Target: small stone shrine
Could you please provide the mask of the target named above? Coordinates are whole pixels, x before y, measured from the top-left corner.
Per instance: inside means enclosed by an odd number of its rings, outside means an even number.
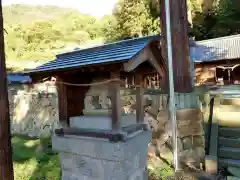
[[[62,180],[147,180],[147,167],[148,145],[151,140],[152,136],[151,132],[143,122],[144,114],[143,92],[144,90],[144,77],[152,73],[158,73],[161,78],[164,78],[164,73],[166,67],[161,58],[158,40],[160,36],[152,36],[152,37],[127,40],[88,49],[85,49],[63,54],[57,55],[57,59],[39,67],[29,73],[33,80],[38,81],[50,77],[56,77],[57,81],[59,102],[59,118],[62,127],[56,130],[52,138],[52,146],[60,155],[62,174]],[[135,96],[136,100],[135,112],[128,113],[124,109],[124,103],[121,99],[121,95],[126,91]]]

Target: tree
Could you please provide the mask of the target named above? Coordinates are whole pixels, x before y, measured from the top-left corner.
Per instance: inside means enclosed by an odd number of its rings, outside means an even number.
[[[1,108],[0,115],[0,143],[1,141],[0,150],[0,180],[13,180],[13,170],[12,157],[11,138],[10,125],[9,110],[8,99],[7,86],[7,82],[6,67],[5,62],[4,41],[4,32],[3,25],[2,8],[2,4],[1,0],[0,1],[0,110]]]
[[[116,27],[112,28],[115,30],[116,35],[113,39],[113,40],[117,40],[126,38],[131,37],[137,37],[144,36],[146,35],[159,33],[159,21],[153,18],[151,14],[149,3],[148,4],[146,0],[120,0],[113,10],[113,14],[116,20]]]
[[[216,14],[217,21],[216,24],[215,33],[215,37],[221,36],[225,36],[229,35],[238,34],[240,33],[240,18],[239,20],[240,14],[240,1],[238,0],[220,0]]]

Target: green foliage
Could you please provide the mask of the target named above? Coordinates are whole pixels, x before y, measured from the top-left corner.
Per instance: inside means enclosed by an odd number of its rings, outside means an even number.
[[[239,18],[240,14],[240,1],[238,0],[212,0],[211,2],[211,6],[208,2],[208,7],[203,8],[201,3],[200,5],[199,0],[190,0],[192,15],[193,15],[193,33],[197,40],[199,40],[219,37],[231,35],[240,33],[240,22]],[[205,2],[206,4],[208,1]]]
[[[59,8],[52,6],[38,6],[16,5],[12,5],[3,9],[5,28],[8,33],[5,33],[6,59],[9,60],[27,60],[31,61],[38,60],[50,60],[55,58],[55,53],[56,51],[60,52],[69,47],[82,45],[89,41],[99,38],[102,35],[100,31],[98,20],[94,17],[88,15],[82,14],[76,10]]]
[[[14,175],[16,180],[26,180],[47,179],[56,180],[60,179],[60,164],[57,153],[52,152],[52,151],[50,146],[51,142],[49,138],[39,139],[34,139],[22,136],[16,136],[12,138],[13,155],[14,169]]]
[[[154,8],[150,9],[150,5],[149,1],[143,0],[120,0],[113,10],[113,15],[115,18],[115,22],[112,27],[111,30],[115,33],[111,33],[112,37],[106,36],[111,40],[117,40],[126,38],[131,37],[138,37],[147,35],[152,34],[159,33],[159,20],[154,17],[150,12],[154,12],[153,9]]]

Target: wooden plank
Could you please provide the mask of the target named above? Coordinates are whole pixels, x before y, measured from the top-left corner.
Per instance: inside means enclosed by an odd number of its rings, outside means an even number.
[[[227,137],[232,138],[232,137],[236,138],[240,138],[240,129],[238,128],[221,127],[219,129],[219,136],[223,137]]]
[[[136,86],[137,84],[136,93],[136,113],[137,123],[143,123],[144,119],[144,115],[143,102],[143,79],[141,74],[137,74],[136,77]]]
[[[240,160],[233,159],[229,159],[219,158],[219,166],[222,167],[227,166],[240,167]]]
[[[240,148],[240,139],[230,138],[220,137],[218,141],[219,141],[219,146],[229,147]]]
[[[112,114],[112,129],[116,131],[119,131],[121,127],[120,120],[121,122],[121,109],[120,92],[120,83],[118,82],[111,82],[109,86],[109,91],[111,96]],[[120,78],[120,72],[111,72],[110,75],[111,79],[118,78]]]
[[[218,156],[221,158],[225,158],[230,159],[240,160],[240,149],[238,148],[224,147],[220,147],[222,148],[219,148],[218,152]]]

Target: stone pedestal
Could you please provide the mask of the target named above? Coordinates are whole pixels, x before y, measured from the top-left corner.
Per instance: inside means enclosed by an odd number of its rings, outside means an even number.
[[[62,180],[147,180],[147,156],[148,144],[151,140],[151,131],[139,131],[132,135],[125,142],[121,142],[113,143],[105,139],[94,138],[78,136],[58,136],[54,135],[52,138],[52,143],[53,149],[59,152],[61,162],[62,174]]]

